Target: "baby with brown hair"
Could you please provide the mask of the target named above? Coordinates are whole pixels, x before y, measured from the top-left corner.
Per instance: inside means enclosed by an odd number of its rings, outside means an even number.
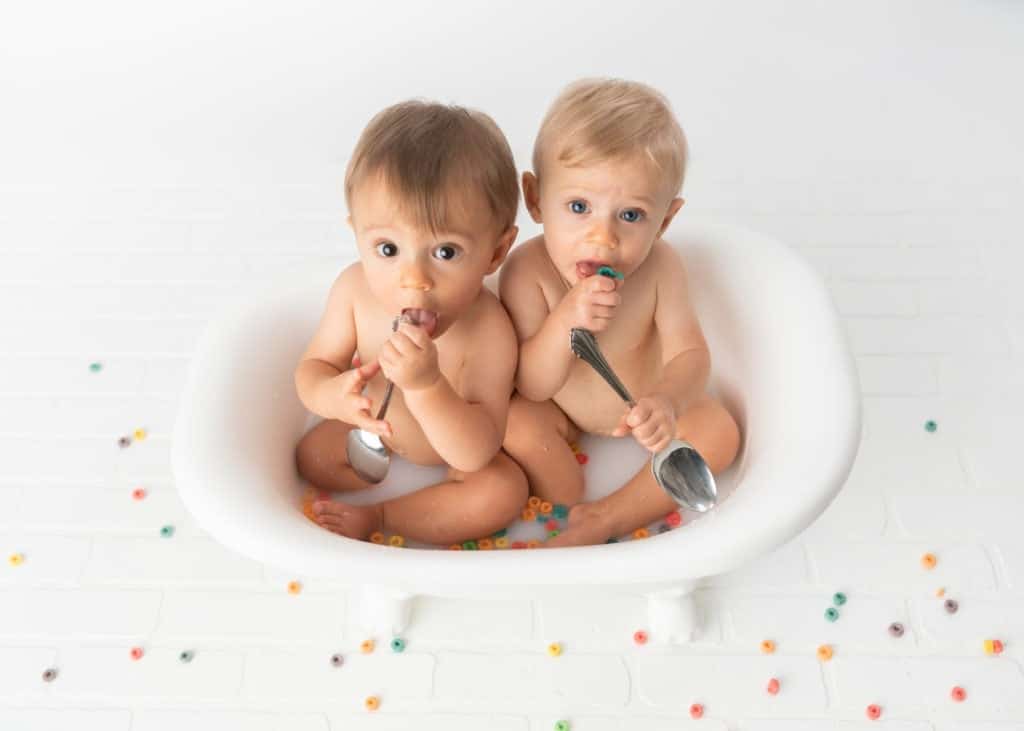
[[[514,249],[500,273],[500,296],[514,323],[520,345],[520,359],[504,448],[525,470],[533,493],[550,502],[571,505],[568,528],[545,544],[550,547],[598,543],[648,524],[674,510],[675,502],[656,484],[648,463],[626,484],[602,500],[583,504],[584,481],[570,446],[583,432],[619,437],[631,434],[645,448],[655,453],[677,437],[695,446],[715,475],[731,465],[739,449],[739,429],[724,406],[706,392],[711,357],[689,296],[684,261],[661,237],[684,203],[681,193],[687,157],[686,139],[664,96],[642,83],[610,79],[587,79],[571,85],[557,98],[543,121],[534,147],[533,172],[523,172],[522,183],[527,208],[544,233]],[[575,358],[569,346],[573,327],[592,330],[608,363],[637,399],[635,407],[624,410],[622,401],[586,363]],[[615,270],[623,279],[601,276],[602,266]]]
[[[356,474],[346,459],[346,437],[353,427],[375,432],[391,451],[418,465],[447,464],[447,476],[442,482],[378,504],[357,506],[335,501],[314,502],[313,515],[322,527],[359,540],[381,530],[431,544],[449,544],[488,535],[510,524],[519,514],[527,498],[527,481],[520,467],[501,450],[517,361],[516,335],[504,307],[483,284],[484,277],[499,268],[515,238],[519,190],[514,161],[506,138],[486,114],[459,107],[411,100],[383,110],[365,128],[346,171],[345,193],[360,260],[342,271],[331,289],[322,319],[294,375],[298,394],[308,409],[325,418],[298,443],[296,454],[299,473],[316,487],[340,492],[373,487]],[[385,391],[385,377],[396,385],[385,421],[371,418]],[[392,333],[392,321],[401,315],[405,321]],[[357,351],[362,365],[349,367]]]

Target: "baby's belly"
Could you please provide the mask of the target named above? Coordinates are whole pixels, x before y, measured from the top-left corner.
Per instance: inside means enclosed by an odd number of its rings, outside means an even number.
[[[626,403],[588,363],[578,359],[573,365],[567,382],[554,398],[555,402],[583,432],[609,436],[618,425],[621,418],[630,409]],[[648,353],[625,359],[609,358],[618,377],[634,400],[648,393],[660,381],[661,369],[656,356],[652,357]]]

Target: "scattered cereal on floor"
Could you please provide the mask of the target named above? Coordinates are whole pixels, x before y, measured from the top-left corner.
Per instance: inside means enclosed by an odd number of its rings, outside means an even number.
[[[934,433],[937,429],[937,423],[933,420],[929,420],[925,422],[925,430],[930,433]]]
[[[555,642],[548,645],[547,652],[549,656],[556,657],[562,654],[562,647],[560,643]]]
[[[289,593],[295,595],[299,594],[301,592],[302,586],[299,581],[290,581],[287,587]]]
[[[702,704],[696,703],[691,705],[689,711],[691,718],[695,719],[699,719],[703,717],[704,713],[704,708]]]
[[[959,606],[956,600],[950,598],[945,600],[943,604],[945,611],[950,614],[955,614],[958,610]]]
[[[24,554],[20,553],[15,553],[10,555],[8,561],[10,566],[15,567],[19,566],[23,564],[25,560]]]
[[[393,652],[398,653],[404,652],[406,648],[406,643],[404,639],[399,637],[394,637],[391,641],[390,645]]]
[[[770,640],[763,640],[760,644],[760,649],[762,653],[767,654],[771,654],[775,652],[776,646],[774,641]]]
[[[841,592],[836,592],[833,596],[833,601],[834,605],[838,607],[844,605],[847,601],[847,597],[845,593]]]
[[[55,668],[48,668],[43,672],[42,679],[46,682],[51,682],[56,679],[59,671]]]
[[[370,696],[365,700],[364,704],[366,709],[370,711],[375,711],[379,709],[380,705],[380,699],[376,696]]]
[[[131,438],[127,436],[121,436],[118,440],[118,446],[123,449],[129,447],[131,444]]]
[[[136,660],[140,660],[144,654],[144,650],[140,647],[132,647],[130,653],[131,659]]]
[[[771,695],[778,695],[780,688],[780,681],[776,678],[771,678],[767,686],[767,692]]]
[[[375,643],[373,639],[368,639],[363,641],[360,645],[360,651],[365,654],[368,654],[373,652],[375,648]]]
[[[332,666],[337,667],[341,667],[344,663],[344,656],[338,653],[336,653],[331,656],[330,661]]]
[[[819,660],[824,661],[828,661],[832,659],[833,655],[833,650],[831,646],[826,644],[818,647],[816,655]]]
[[[997,639],[986,639],[983,644],[984,650],[987,655],[996,655],[1001,654],[1004,648],[1003,643]]]
[[[94,362],[89,364],[89,368],[90,372],[97,373],[101,371],[103,366],[101,362]]]
[[[963,702],[966,698],[966,693],[965,689],[959,686],[954,686],[951,691],[951,695],[952,699],[956,702]]]
[[[633,635],[633,639],[635,644],[642,645],[647,643],[649,638],[647,633],[643,630],[637,630]]]
[[[174,525],[166,525],[161,528],[161,536],[165,538],[173,537],[175,530]]]
[[[557,721],[554,726],[555,731],[570,731],[570,723],[566,720],[562,719]]]
[[[195,655],[194,651],[188,650],[184,650],[179,655],[179,661],[182,663],[189,663],[193,660]]]
[[[889,625],[888,630],[889,634],[894,637],[899,638],[903,636],[905,631],[904,625],[898,622],[894,622]]]
[[[135,488],[132,493],[133,499],[139,501],[143,500],[147,495],[147,491],[143,488]]]
[[[936,566],[937,562],[937,558],[934,554],[930,553],[925,553],[921,558],[921,566],[927,570],[931,570]]]
[[[867,717],[871,720],[877,720],[882,714],[882,708],[876,704],[872,704],[867,707],[866,712]]]
[[[833,607],[828,607],[825,612],[825,618],[830,622],[835,622],[840,617],[839,613],[837,609]]]
[[[147,435],[146,429],[141,428],[137,428],[133,433],[134,439],[137,441],[141,441],[145,439]]]
[[[936,590],[935,596],[939,598],[942,598],[945,594],[945,589],[944,587],[940,587],[940,588]]]

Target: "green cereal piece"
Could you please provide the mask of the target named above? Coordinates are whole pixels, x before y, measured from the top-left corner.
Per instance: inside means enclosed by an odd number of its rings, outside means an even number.
[[[98,362],[94,362],[89,365],[89,370],[94,373],[99,373],[102,369],[102,363]]]
[[[477,541],[469,540],[462,544],[464,550],[478,550],[478,546],[476,542]]]
[[[838,610],[833,607],[829,607],[825,613],[825,618],[830,622],[835,622],[839,618],[839,614]]]
[[[928,420],[925,424],[925,430],[931,433],[935,432],[937,429],[937,423],[933,420]]]
[[[598,269],[597,273],[600,275],[621,280],[624,280],[624,276],[622,273],[618,272],[611,267],[603,266]]]
[[[845,604],[847,600],[847,596],[842,592],[836,592],[833,597],[833,602],[837,607]]]

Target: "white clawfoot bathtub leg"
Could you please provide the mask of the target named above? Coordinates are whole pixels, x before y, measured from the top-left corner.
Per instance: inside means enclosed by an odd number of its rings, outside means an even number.
[[[363,585],[358,588],[356,605],[358,624],[365,631],[389,635],[400,633],[407,627],[409,621],[412,595],[399,589],[377,585]]]
[[[648,615],[652,641],[659,643],[688,643],[694,639],[698,626],[697,609],[693,592],[696,587],[696,582],[689,582],[661,591],[648,594]]]

